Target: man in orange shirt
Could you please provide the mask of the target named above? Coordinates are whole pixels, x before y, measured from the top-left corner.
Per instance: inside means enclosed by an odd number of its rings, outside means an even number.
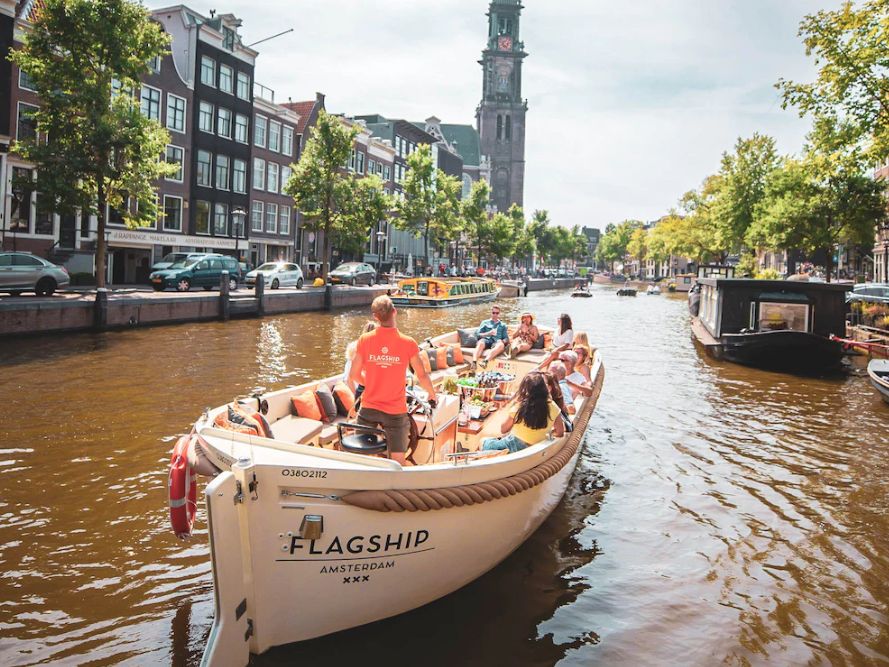
[[[391,459],[404,465],[409,436],[409,426],[405,393],[405,376],[409,363],[417,375],[421,387],[428,392],[430,405],[434,408],[436,393],[430,378],[421,363],[419,347],[414,339],[399,332],[396,325],[396,310],[389,296],[379,296],[372,302],[371,311],[379,326],[373,331],[363,334],[359,339],[356,353],[352,363],[350,378],[356,384],[365,384],[358,416],[358,423],[366,426],[381,427],[385,432]]]

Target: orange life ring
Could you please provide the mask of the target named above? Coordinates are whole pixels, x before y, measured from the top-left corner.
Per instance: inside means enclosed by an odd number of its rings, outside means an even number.
[[[183,540],[191,535],[197,509],[196,498],[197,492],[196,477],[190,467],[188,460],[188,452],[191,441],[191,436],[187,435],[179,438],[173,450],[169,473],[169,504],[171,525],[176,536]]]

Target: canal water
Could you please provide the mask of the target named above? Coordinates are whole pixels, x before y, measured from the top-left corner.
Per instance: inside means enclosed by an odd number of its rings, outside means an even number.
[[[623,299],[597,285],[593,299],[573,299],[560,291],[502,303],[509,321],[525,307],[549,325],[565,310],[600,350],[607,368],[604,390],[576,473],[560,508],[528,542],[491,573],[445,599],[400,617],[299,645],[278,648],[255,660],[255,665],[376,663],[440,665],[469,664],[872,664],[889,662],[889,411],[859,372],[820,379],[775,374],[712,361],[693,346],[684,299],[663,295]],[[166,478],[171,446],[203,410],[255,389],[274,389],[340,370],[344,348],[365,322],[365,312],[351,311],[115,332],[0,341],[0,663],[8,665],[55,663],[196,665],[211,626],[213,598],[203,506],[193,540],[178,542],[168,528]],[[401,312],[401,329],[421,338],[482,319],[489,308],[481,306],[445,312]]]

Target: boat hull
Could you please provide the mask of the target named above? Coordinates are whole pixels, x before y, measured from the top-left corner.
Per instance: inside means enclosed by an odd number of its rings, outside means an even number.
[[[790,331],[771,331],[745,334],[727,334],[720,337],[718,346],[706,346],[707,350],[716,357],[744,365],[773,370],[803,372],[817,372],[826,371],[836,368],[841,362],[843,354],[841,345],[824,337],[804,332]]]
[[[873,360],[868,363],[867,371],[871,384],[880,395],[885,403],[889,404],[889,360]]]
[[[436,299],[420,297],[394,296],[390,297],[394,305],[398,307],[425,308],[443,308],[469,305],[493,301],[498,298],[500,291],[499,290],[490,293],[443,299]]]

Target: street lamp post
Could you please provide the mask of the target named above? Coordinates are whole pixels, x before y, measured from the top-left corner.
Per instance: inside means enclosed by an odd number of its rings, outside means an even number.
[[[235,237],[236,244],[235,247],[235,257],[238,262],[240,262],[239,248],[239,240],[243,234],[246,215],[245,211],[241,206],[237,206],[231,210],[232,222],[232,231]]]

